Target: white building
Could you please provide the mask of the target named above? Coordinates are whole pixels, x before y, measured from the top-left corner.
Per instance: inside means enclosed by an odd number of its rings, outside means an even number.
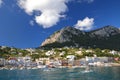
[[[91,53],[95,51],[88,49],[90,50],[86,50],[87,53]]]
[[[73,61],[75,57],[74,55],[69,55],[66,57],[69,61]]]
[[[53,55],[54,53],[54,51],[48,51],[44,54],[47,56]]]
[[[82,51],[76,51],[75,53],[79,55],[82,55]]]
[[[58,55],[62,56],[66,53],[63,51]]]
[[[109,52],[109,53],[114,55],[119,53],[116,52],[118,51],[113,50]]]

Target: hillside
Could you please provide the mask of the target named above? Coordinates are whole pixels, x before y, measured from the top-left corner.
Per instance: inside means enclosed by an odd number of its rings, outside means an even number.
[[[118,28],[111,26],[105,26],[105,27],[95,30],[89,32],[81,31],[75,28],[71,27],[66,27],[58,31],[53,34],[48,38],[41,44],[41,48],[52,48],[67,47],[77,47],[90,48],[88,47],[93,48],[109,49],[113,49],[117,50],[120,49],[120,30]]]

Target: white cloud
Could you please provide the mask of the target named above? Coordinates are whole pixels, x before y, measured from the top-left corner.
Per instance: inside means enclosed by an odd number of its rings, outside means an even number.
[[[95,1],[93,0],[78,0],[76,1],[80,3],[84,2],[91,3]]]
[[[31,27],[32,26],[34,26],[34,21],[32,19],[30,22]]]
[[[79,29],[80,30],[89,30],[93,28],[94,24],[94,18],[90,18],[86,17],[86,18],[82,20],[78,20],[77,23],[76,25],[75,23],[75,28]]]
[[[59,22],[61,18],[65,16],[64,14],[67,10],[67,5],[65,4],[69,2],[69,0],[18,0],[18,4],[21,9],[24,9],[27,14],[32,15],[34,14],[36,23],[42,26],[44,27],[42,28],[47,28],[51,27],[55,25]],[[35,14],[33,13],[37,12],[40,14]]]
[[[0,0],[0,8],[1,6],[3,2],[4,1]]]

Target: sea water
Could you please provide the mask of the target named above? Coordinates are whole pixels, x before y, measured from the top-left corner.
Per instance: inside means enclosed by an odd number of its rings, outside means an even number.
[[[29,69],[17,70],[18,69],[14,70],[0,70],[0,80],[120,80],[120,67],[92,67],[91,66],[90,71],[85,71],[85,68],[59,68],[61,69],[55,68],[47,70],[41,69],[35,69],[33,70],[31,69],[27,70]]]

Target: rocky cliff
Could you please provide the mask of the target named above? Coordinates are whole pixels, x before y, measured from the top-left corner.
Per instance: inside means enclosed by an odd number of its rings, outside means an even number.
[[[120,49],[120,30],[118,28],[111,26],[105,26],[105,27],[95,30],[89,32],[81,31],[75,28],[71,27],[66,27],[58,31],[53,34],[48,38],[41,44],[41,47],[49,47],[47,48],[54,47],[52,48],[57,47],[84,47],[89,48],[87,47],[98,48],[103,48],[116,49]]]

